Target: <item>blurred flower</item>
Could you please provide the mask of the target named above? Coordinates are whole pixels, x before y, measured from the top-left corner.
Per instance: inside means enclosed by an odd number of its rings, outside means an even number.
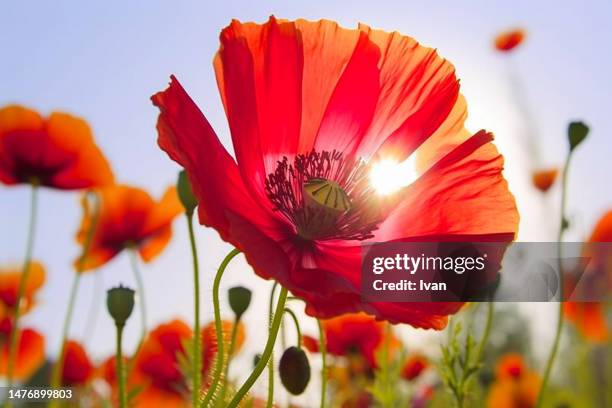
[[[525,30],[518,28],[502,32],[496,36],[494,43],[495,48],[499,51],[504,52],[509,52],[513,50],[517,47],[522,44],[526,36]]]
[[[393,322],[403,322],[417,327],[441,329],[446,325],[448,315],[457,312],[461,303],[363,303],[361,296],[361,243],[409,240],[478,240],[512,241],[517,229],[518,217],[515,202],[502,175],[503,159],[491,142],[494,136],[482,130],[472,136],[464,127],[466,109],[453,66],[432,49],[421,46],[412,38],[371,29],[363,24],[356,30],[343,29],[332,21],[276,20],[273,16],[266,24],[242,23],[235,20],[221,32],[221,46],[213,64],[230,127],[236,160],[224,148],[208,122],[174,76],[168,88],[151,98],[160,111],[157,127],[160,147],[186,169],[197,200],[200,222],[217,230],[222,238],[241,250],[257,274],[266,279],[274,279],[306,302],[306,312],[324,319],[359,310]],[[379,194],[370,181],[370,169],[379,163],[402,162],[415,156],[418,179],[390,195]]]
[[[68,340],[66,343],[66,351],[64,363],[62,371],[62,384],[66,386],[76,386],[86,384],[92,377],[94,373],[94,367],[83,346],[77,342]]]
[[[547,192],[552,186],[557,178],[558,172],[558,168],[551,168],[549,169],[543,169],[537,170],[532,173],[532,180],[533,184],[536,188],[542,192]]]
[[[202,334],[203,372],[207,372],[214,362],[217,351],[217,339],[215,325],[213,320],[202,329]],[[229,345],[231,341],[231,334],[233,327],[233,322],[226,320],[222,320],[222,330],[224,345],[226,345],[224,349],[226,353],[229,351]],[[245,328],[242,322],[239,322],[237,329],[236,339],[232,356],[235,355],[239,352],[243,345],[245,340]]]
[[[57,189],[69,190],[96,187],[111,184],[113,180],[113,174],[107,161],[95,143],[90,129],[85,121],[64,113],[54,112],[47,118],[43,118],[36,112],[22,106],[11,105],[0,109],[0,182],[9,185],[25,183],[33,183]]]
[[[352,369],[359,371],[359,362],[365,362],[363,369],[369,370],[377,367],[376,358],[376,353],[383,344],[385,327],[385,322],[378,321],[372,317],[365,314],[348,314],[321,322],[325,333],[328,353],[332,355],[349,357],[352,364]],[[390,344],[393,349],[397,348],[398,343],[397,339],[393,337]]]
[[[405,380],[411,381],[415,379],[421,375],[421,374],[429,365],[427,358],[420,354],[413,354],[408,358],[404,364],[401,375]]]
[[[582,256],[589,259],[589,269],[600,275],[594,278],[597,284],[602,280],[607,282],[608,288],[612,287],[612,257],[609,245],[599,246],[595,243],[612,242],[612,209],[601,217],[596,224],[588,240],[583,248]],[[605,308],[604,303],[598,302],[564,302],[564,317],[575,325],[580,334],[592,342],[605,342],[609,337],[609,329],[606,321]],[[582,276],[585,280],[589,280],[590,276]]]
[[[303,335],[302,338],[303,345],[306,349],[312,353],[318,353],[319,351],[319,341],[313,337],[308,335]]]
[[[22,268],[0,268],[0,301],[6,309],[13,309],[16,307],[18,291],[22,275]],[[24,296],[21,302],[21,315],[31,309],[35,302],[34,298],[37,291],[41,288],[45,281],[45,270],[41,263],[34,261],[29,264],[29,274],[25,289]]]
[[[184,342],[192,338],[192,332],[187,324],[179,320],[174,320],[157,327],[149,333],[135,358],[132,374],[128,380],[129,388],[142,387],[142,391],[138,393],[134,399],[135,407],[188,407],[188,388],[179,365],[179,355],[185,355]]]
[[[132,247],[137,249],[144,261],[148,262],[161,253],[172,237],[172,220],[183,211],[175,187],[168,188],[159,202],[155,202],[148,193],[141,189],[124,185],[118,185],[104,188],[99,190],[100,204],[100,212],[91,245],[82,269],[87,270],[101,266],[110,260],[124,249]],[[77,241],[83,245],[90,230],[93,214],[88,200],[84,200],[84,216],[77,234]]]
[[[19,340],[14,370],[14,378],[21,381],[25,381],[37,371],[43,364],[45,360],[45,341],[43,336],[36,331],[30,328],[21,328],[18,335]],[[11,317],[4,315],[4,311],[0,309],[0,376],[4,376],[7,374],[10,338],[13,327]]]
[[[539,376],[525,365],[524,361],[521,355],[517,354],[506,354],[500,359],[496,368],[496,378],[489,391],[487,402],[487,407],[492,408],[526,408],[535,407],[541,383]]]

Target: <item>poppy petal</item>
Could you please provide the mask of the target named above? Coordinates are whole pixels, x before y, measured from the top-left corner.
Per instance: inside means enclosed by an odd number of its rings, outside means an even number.
[[[250,219],[270,221],[271,217],[249,194],[239,172],[237,165],[221,144],[206,119],[176,79],[173,77],[168,88],[152,97],[153,103],[160,109],[160,113],[157,126],[159,134],[158,144],[174,160],[186,169],[199,204],[198,209],[201,223],[216,229],[224,240],[230,240],[227,212],[229,210]]]

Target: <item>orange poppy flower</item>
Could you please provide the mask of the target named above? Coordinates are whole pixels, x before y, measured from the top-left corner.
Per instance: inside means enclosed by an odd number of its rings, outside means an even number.
[[[65,113],[54,112],[47,118],[43,118],[36,112],[22,106],[12,105],[0,109],[0,181],[9,185],[24,183],[32,183],[63,190],[81,189],[108,185],[113,182],[113,174],[107,161],[95,143],[90,129],[85,121]]]
[[[541,380],[537,374],[526,366],[523,359],[520,355],[512,353],[504,356],[500,360],[496,368],[496,378],[489,391],[487,399],[487,408],[530,408],[535,407],[541,384]]]
[[[183,209],[180,203],[175,187],[169,187],[159,202],[155,202],[147,192],[138,188],[122,185],[115,185],[98,190],[100,201],[100,211],[95,231],[87,258],[82,266],[86,270],[98,267],[106,263],[124,249],[130,247],[136,248],[146,263],[161,253],[168,243],[172,235],[172,221]],[[89,232],[93,216],[89,201],[84,200],[84,215],[77,236],[77,241],[83,245]]]
[[[133,371],[129,379],[129,388],[142,387],[142,391],[133,399],[136,407],[187,407],[189,398],[188,388],[179,365],[179,355],[185,355],[184,342],[192,338],[192,331],[187,324],[179,320],[173,320],[167,323],[158,326],[148,334],[135,358]]]
[[[313,337],[308,335],[303,335],[302,338],[303,345],[306,349],[312,353],[318,353],[319,351],[319,341]]]
[[[403,366],[401,375],[405,380],[411,381],[415,379],[420,376],[423,371],[429,366],[429,362],[423,355],[419,354],[414,354],[407,359]]]
[[[609,337],[609,329],[606,321],[605,308],[604,304],[600,302],[564,302],[564,317],[575,325],[578,331],[587,339],[593,342],[605,342]],[[603,215],[596,224],[583,250],[582,256],[590,259],[590,263],[594,272],[601,275],[604,281],[607,281],[608,287],[612,287],[612,257],[610,253],[609,247],[598,247],[590,244],[601,242],[612,242],[612,209]]]
[[[21,268],[0,268],[0,301],[7,309],[11,309],[15,308],[22,272]],[[29,271],[28,280],[26,283],[24,295],[21,302],[22,308],[21,314],[30,310],[34,304],[36,292],[42,287],[45,281],[45,271],[43,266],[40,262],[32,261],[29,266]]]
[[[203,372],[207,372],[211,368],[211,364],[214,362],[214,358],[217,352],[217,341],[215,325],[214,321],[206,325],[202,330],[202,338]],[[222,330],[224,345],[224,352],[227,353],[231,339],[231,334],[233,327],[233,322],[226,320],[222,320]],[[239,322],[237,330],[236,339],[232,356],[235,355],[239,352],[243,345],[245,340],[245,328],[242,322]]]
[[[552,186],[557,178],[558,172],[558,168],[551,168],[549,169],[542,169],[534,171],[532,175],[532,180],[533,184],[536,188],[542,192],[547,192]]]
[[[509,52],[513,50],[525,41],[526,34],[525,30],[519,28],[506,31],[501,33],[495,38],[494,45],[497,50],[503,52]]]
[[[69,386],[76,386],[86,384],[92,377],[94,373],[94,367],[83,346],[77,342],[68,340],[66,343],[66,351],[63,369],[62,370],[62,384]]]
[[[45,360],[45,341],[43,336],[38,332],[29,328],[22,328],[18,335],[19,340],[14,369],[14,378],[21,381],[25,381],[39,369],[43,364]],[[9,351],[9,347],[11,332],[13,327],[11,318],[7,316],[0,316],[0,377],[7,374]]]
[[[448,315],[458,312],[461,303],[427,302],[364,302],[361,291],[362,251],[363,242],[416,241],[513,241],[519,219],[515,202],[502,175],[503,159],[485,130],[472,135],[463,127],[467,113],[465,99],[461,97],[454,67],[430,48],[424,47],[412,38],[360,25],[357,29],[346,29],[331,21],[279,20],[272,16],[265,24],[243,23],[235,20],[222,31],[214,66],[219,89],[231,132],[234,156],[225,149],[210,124],[174,76],[168,88],[151,98],[160,111],[157,125],[159,146],[187,172],[197,198],[200,223],[215,228],[222,238],[243,252],[256,274],[265,279],[274,279],[306,303],[306,313],[323,319],[361,311],[389,321],[407,323],[417,327],[441,329],[446,325]],[[402,162],[416,156],[417,180],[389,195],[378,194],[370,181],[371,168],[389,160]],[[312,185],[322,182],[328,191],[344,198],[333,203],[313,197]]]

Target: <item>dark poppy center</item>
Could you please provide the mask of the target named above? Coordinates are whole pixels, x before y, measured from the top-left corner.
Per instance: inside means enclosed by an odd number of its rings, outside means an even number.
[[[379,207],[376,202],[378,199],[369,182],[368,167],[363,160],[347,157],[337,151],[312,151],[307,154],[298,154],[291,160],[286,157],[279,161],[274,172],[269,174],[265,182],[266,193],[276,210],[280,213],[293,225],[298,236],[307,240],[327,240],[331,239],[364,240],[372,237],[381,220]]]

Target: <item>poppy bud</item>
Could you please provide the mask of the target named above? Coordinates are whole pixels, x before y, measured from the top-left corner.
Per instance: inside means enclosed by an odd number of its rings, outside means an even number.
[[[112,288],[107,291],[107,309],[118,327],[123,327],[131,314],[134,306],[134,290],[121,286]]]
[[[570,145],[570,151],[572,151],[587,137],[589,130],[588,126],[582,122],[570,122],[568,129],[568,137]]]
[[[228,294],[230,306],[236,316],[236,319],[239,320],[244,313],[248,308],[250,304],[251,298],[251,291],[247,288],[240,286],[229,288]]]
[[[194,209],[197,207],[198,203],[196,197],[194,196],[192,188],[185,170],[180,170],[177,185],[177,189],[179,198],[182,204],[185,209],[187,214],[193,214]]]
[[[304,392],[309,382],[311,374],[309,362],[305,353],[302,349],[295,347],[289,347],[283,354],[279,363],[279,370],[281,381],[285,388],[294,395],[298,395]]]

